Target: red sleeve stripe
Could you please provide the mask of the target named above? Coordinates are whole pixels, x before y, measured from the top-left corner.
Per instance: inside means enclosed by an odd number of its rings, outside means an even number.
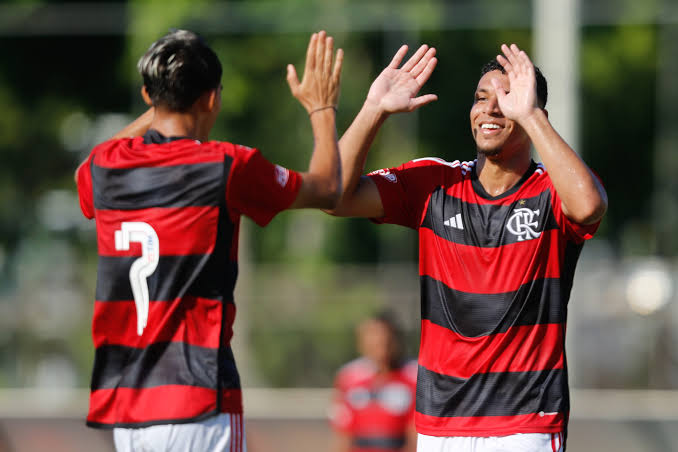
[[[556,278],[560,276],[562,254],[559,244],[559,230],[544,231],[539,238],[516,243],[496,248],[481,248],[473,246],[452,243],[438,236],[430,229],[420,228],[420,275],[429,276],[443,283],[452,289],[472,293],[498,293],[517,290],[520,286],[539,278]],[[529,261],[525,260],[527,256],[531,257]]]
[[[482,437],[495,436],[501,436],[519,433],[553,433],[563,431],[565,424],[565,413],[534,413],[511,416],[485,416],[463,417],[440,417],[430,416],[417,412],[415,416],[416,429],[418,433],[436,436],[478,436]]]
[[[213,251],[217,235],[219,215],[219,207],[200,207],[168,208],[151,208],[132,211],[110,210],[99,210],[96,215],[98,244],[99,254],[103,256],[141,256],[141,247],[139,243],[131,242],[129,250],[123,251],[115,249],[115,231],[120,229],[121,222],[131,222],[142,221],[150,225],[156,231],[159,241],[161,255],[209,254]]]
[[[514,327],[503,333],[473,338],[466,337],[426,320],[422,320],[421,344],[420,348],[419,363],[428,369],[440,374],[467,379],[476,374],[495,372],[521,372],[563,368],[564,326],[555,324]]]
[[[180,342],[201,347],[216,348],[220,345],[221,318],[223,302],[197,297],[185,297],[168,302],[159,302],[153,301],[149,303],[149,312],[147,325],[140,337],[137,333],[137,313],[134,301],[108,302],[95,302],[93,320],[93,340],[95,348],[105,345],[121,345],[138,348],[142,348],[158,342]],[[226,307],[226,319],[224,324],[228,327],[233,324],[234,306],[231,302]]]

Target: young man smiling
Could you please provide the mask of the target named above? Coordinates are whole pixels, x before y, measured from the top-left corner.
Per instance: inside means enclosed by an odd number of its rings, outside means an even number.
[[[569,413],[569,395],[564,345],[567,308],[576,262],[585,240],[592,237],[608,205],[605,190],[586,164],[550,125],[546,110],[546,82],[525,53],[515,45],[502,45],[502,54],[483,68],[470,113],[470,125],[477,149],[477,160],[448,162],[435,158],[417,159],[394,168],[383,169],[361,177],[367,152],[381,124],[392,113],[412,111],[436,99],[435,95],[416,96],[436,65],[435,50],[424,45],[399,69],[407,49],[404,45],[372,85],[362,109],[340,141],[344,193],[332,215],[368,217],[377,222],[403,225],[418,230],[422,316],[417,391],[416,425],[419,451],[471,452],[563,452]],[[543,161],[538,164],[531,159],[532,144]]]

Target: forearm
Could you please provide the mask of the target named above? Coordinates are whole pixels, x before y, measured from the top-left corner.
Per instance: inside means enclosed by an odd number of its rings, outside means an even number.
[[[145,112],[131,123],[114,135],[111,139],[120,139],[141,136],[147,132],[154,117],[154,108],[152,107]]]
[[[344,191],[344,195],[350,197],[356,189],[359,180],[364,170],[364,166],[367,155],[379,129],[387,117],[387,114],[373,104],[366,102],[350,126],[339,141],[339,145],[341,156]]]
[[[309,164],[308,179],[320,203],[317,207],[330,208],[336,205],[342,190],[341,165],[336,130],[334,109],[330,108],[312,113],[310,119],[313,132],[314,148]]]
[[[367,154],[379,129],[388,115],[376,106],[366,102],[350,126],[339,141],[339,146],[341,158],[341,164],[343,191],[336,208],[326,212],[333,215],[342,216],[352,215],[346,209],[356,192],[363,172]]]
[[[562,202],[563,210],[566,216],[576,223],[585,224],[595,223],[601,219],[607,208],[607,195],[601,183],[581,158],[560,136],[551,125],[543,110],[537,110],[528,118],[520,123],[529,135],[534,146],[541,159]]]

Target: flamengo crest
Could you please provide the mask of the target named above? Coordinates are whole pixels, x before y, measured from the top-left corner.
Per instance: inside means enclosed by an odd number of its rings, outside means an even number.
[[[540,213],[540,209],[534,210],[534,211],[528,208],[519,208],[514,210],[506,225],[508,231],[517,236],[518,241],[528,240],[538,238],[541,234],[541,232],[537,231],[538,225],[538,218]]]

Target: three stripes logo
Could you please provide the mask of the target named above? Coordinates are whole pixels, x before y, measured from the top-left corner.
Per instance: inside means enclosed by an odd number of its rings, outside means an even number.
[[[462,230],[464,229],[462,219],[461,213],[457,213],[456,215],[444,221],[444,226],[452,227],[453,228]]]

